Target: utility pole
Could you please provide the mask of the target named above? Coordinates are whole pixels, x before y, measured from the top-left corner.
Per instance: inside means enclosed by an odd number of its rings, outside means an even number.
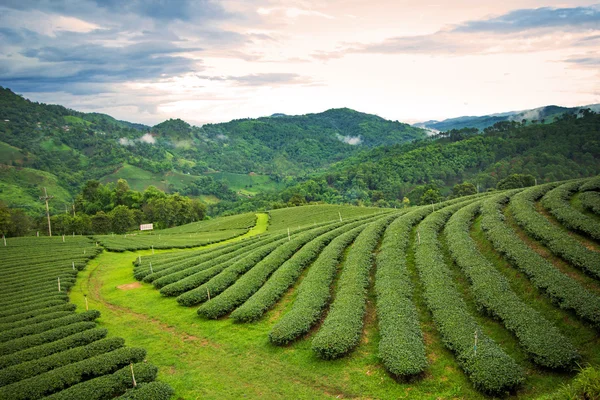
[[[46,187],[44,187],[44,196],[40,196],[40,200],[43,201],[45,201],[47,218],[48,222],[48,228],[49,236],[51,237],[52,235],[50,218],[49,211],[48,200],[49,200],[55,197],[53,196],[48,196],[47,193]]]
[[[76,215],[75,210],[75,205],[73,201],[72,205],[73,213],[73,217],[77,216]]]

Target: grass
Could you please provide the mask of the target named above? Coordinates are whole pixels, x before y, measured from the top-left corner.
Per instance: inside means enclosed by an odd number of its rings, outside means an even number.
[[[221,172],[217,172],[208,174],[218,181],[221,180],[225,181],[230,188],[231,189],[236,192],[240,192],[248,196],[252,196],[258,193],[268,191],[273,191],[283,189],[284,185],[283,183],[278,183],[274,181],[267,175],[256,175]]]
[[[10,145],[6,143],[0,141],[0,164],[9,164],[12,162],[22,163],[24,155],[19,148]]]
[[[43,195],[43,187],[46,187],[48,194],[55,197],[49,203],[52,214],[64,211],[64,204],[71,204],[72,196],[63,188],[59,185],[57,177],[50,173],[29,168],[20,168],[0,165],[0,198],[11,207],[24,208],[32,215],[43,215],[45,212],[45,206],[39,200],[39,196]]]

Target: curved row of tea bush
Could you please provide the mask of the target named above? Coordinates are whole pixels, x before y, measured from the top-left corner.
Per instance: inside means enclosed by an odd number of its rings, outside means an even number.
[[[284,345],[296,339],[310,330],[319,320],[331,297],[331,285],[334,279],[337,267],[345,250],[354,240],[365,227],[359,226],[332,240],[319,255],[317,259],[312,265],[307,274],[297,289],[298,294],[290,311],[283,315],[270,330],[269,339],[273,344]]]
[[[86,237],[72,237],[45,237],[13,238],[4,246],[0,246],[0,280],[3,284],[0,294],[0,399],[35,399],[49,395],[58,398],[110,399],[123,394],[132,384],[105,393],[94,383],[96,377],[101,378],[134,361],[143,361],[145,350],[123,347],[124,341],[120,338],[106,338],[107,329],[98,328],[95,321],[101,314],[95,310],[75,313],[76,306],[68,302],[68,291],[75,283],[78,271],[84,268],[88,260],[102,250]],[[85,384],[94,395],[67,397],[65,390]]]
[[[450,271],[444,260],[438,237],[438,233],[451,215],[464,205],[458,204],[433,213],[427,217],[419,224],[420,244],[416,245],[415,260],[420,279],[423,284],[425,299],[436,326],[442,337],[446,346],[455,353],[458,362],[476,388],[485,392],[498,393],[515,388],[524,380],[524,371],[502,348],[484,333],[475,319],[469,312],[453,281]],[[474,335],[478,336],[475,344]]]
[[[127,398],[128,393],[131,394],[130,390],[137,390],[133,387],[131,369],[133,368],[136,382],[141,388],[147,384],[157,383],[162,389],[166,386],[169,390],[165,389],[158,392],[146,391],[140,392],[145,395],[144,400],[168,400],[173,393],[172,389],[166,384],[159,382],[153,382],[157,375],[158,370],[154,365],[143,363],[135,363],[132,368],[131,364],[122,368],[111,374],[108,374],[79,383],[45,398],[47,400],[97,400],[112,399],[120,394],[124,394],[120,398]],[[168,398],[164,396],[168,394]]]
[[[498,252],[504,255],[509,261],[526,275],[534,286],[545,294],[562,308],[574,311],[578,316],[600,328],[600,297],[589,291],[574,279],[564,274],[532,249],[517,236],[516,232],[504,222],[504,216],[501,211],[503,206],[510,198],[510,194],[503,194],[484,201],[481,208],[482,216],[481,226],[487,238]]]
[[[393,221],[385,231],[379,251],[376,257],[375,291],[377,298],[377,311],[378,323],[381,339],[379,343],[379,357],[388,371],[397,376],[414,375],[422,372],[427,366],[427,361],[423,339],[416,308],[412,300],[413,290],[406,264],[406,254],[412,227],[432,211],[427,207],[409,213]]]
[[[201,306],[197,311],[198,315],[208,318],[218,318],[230,312],[236,307],[240,305],[256,292],[266,281],[272,273],[276,270],[295,253],[301,251],[300,249],[306,244],[321,235],[325,234],[336,226],[334,225],[307,231],[280,245],[276,249],[253,266],[244,274],[237,279],[224,291]]]
[[[365,221],[350,223],[325,233],[311,241],[294,254],[277,269],[263,286],[242,305],[232,312],[230,317],[237,322],[250,322],[258,319],[283,296],[283,295],[296,281],[300,276],[303,270],[316,259],[325,246],[335,238],[361,224],[368,223]]]
[[[515,334],[520,344],[532,357],[537,364],[551,368],[565,368],[573,365],[579,356],[575,348],[567,338],[553,325],[536,311],[520,299],[511,288],[508,281],[477,249],[475,243],[469,234],[469,228],[473,219],[480,209],[482,203],[478,202],[458,210],[449,220],[445,227],[444,231],[448,240],[448,247],[453,258],[472,284],[470,288],[477,303],[485,309],[503,321],[505,327]]]
[[[233,262],[242,257],[250,250],[254,248],[278,241],[285,238],[287,236],[279,235],[274,235],[274,236],[252,243],[252,246],[245,246],[237,249],[233,246],[229,252],[220,255],[214,254],[207,260],[199,264],[193,265],[186,268],[177,268],[179,271],[172,272],[175,267],[169,269],[169,273],[163,273],[161,278],[151,280],[153,285],[159,289],[170,284],[175,283],[195,274],[206,270],[221,264],[225,264]]]
[[[354,244],[348,253],[337,286],[335,297],[326,318],[312,342],[312,350],[320,357],[324,359],[334,359],[342,356],[354,348],[360,340],[366,311],[367,291],[369,284],[369,276],[373,263],[373,252],[377,246],[381,236],[386,228],[397,215],[389,215],[369,224],[358,236]]]
[[[161,288],[160,293],[164,296],[177,296],[177,302],[182,305],[189,306],[201,303],[208,300],[209,296],[216,296],[232,284],[243,274],[251,268],[258,262],[285,243],[288,239],[280,239],[280,240],[263,245],[257,248],[253,248],[247,255],[242,256],[231,263],[225,262],[203,271]]]
[[[539,240],[553,253],[562,258],[570,264],[579,268],[587,272],[596,278],[600,278],[600,253],[589,250],[581,243],[559,227],[554,225],[550,222],[542,215],[537,212],[535,208],[535,201],[541,197],[550,190],[558,185],[554,183],[537,186],[526,189],[512,197],[509,205],[509,209],[513,214],[516,220],[524,229],[531,236]]]
[[[579,195],[579,200],[581,204],[584,209],[592,212],[597,215],[600,215],[600,193],[593,191],[587,191],[589,192],[584,192]]]
[[[548,192],[542,199],[541,203],[552,215],[566,227],[571,230],[581,232],[597,240],[600,239],[600,223],[577,210],[568,202],[573,193],[577,192],[582,183],[580,180],[563,184]]]

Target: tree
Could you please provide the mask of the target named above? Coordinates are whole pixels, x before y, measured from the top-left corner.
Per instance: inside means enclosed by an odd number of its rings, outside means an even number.
[[[442,200],[442,197],[438,189],[428,189],[422,196],[420,200],[420,205],[427,205],[432,203],[436,203]]]
[[[112,228],[111,221],[110,217],[102,211],[98,211],[91,219],[91,223],[93,232],[97,234],[106,234],[110,233]]]
[[[127,207],[123,205],[120,205],[116,207],[108,214],[110,219],[113,232],[118,233],[125,233],[132,228],[134,224],[134,220],[132,211]]]
[[[404,197],[402,201],[403,208],[407,208],[410,207],[410,200],[406,197]]]
[[[454,185],[453,189],[452,190],[452,198],[456,198],[475,194],[477,193],[477,188],[473,184],[468,182],[464,182],[464,183]]]
[[[535,177],[531,175],[525,174],[513,174],[499,181],[497,185],[497,189],[499,190],[514,189],[527,187],[535,185]]]

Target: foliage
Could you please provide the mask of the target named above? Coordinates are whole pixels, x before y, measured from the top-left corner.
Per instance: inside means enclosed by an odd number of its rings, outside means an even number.
[[[505,190],[523,188],[533,186],[535,185],[535,177],[531,175],[525,174],[513,174],[499,181],[497,185],[497,190]]]
[[[480,326],[469,312],[458,292],[443,258],[437,236],[439,231],[450,216],[465,204],[460,204],[445,208],[425,218],[418,228],[420,233],[421,243],[417,245],[415,256],[417,269],[424,287],[424,296],[437,328],[444,339],[446,346],[454,352],[460,365],[476,387],[485,392],[498,393],[515,388],[524,380],[524,370],[488,336],[484,334]],[[474,345],[474,333],[478,338],[477,346]]]
[[[541,202],[543,206],[549,210],[551,214],[567,228],[570,230],[581,232],[597,240],[600,240],[600,225],[597,221],[590,218],[584,214],[573,208],[569,202],[571,195],[578,190],[582,182],[576,181],[563,184],[550,191],[543,197]]]
[[[587,210],[589,210],[595,214],[600,216],[600,193],[591,191],[589,192],[584,192],[579,195],[579,199],[583,207]]]
[[[361,336],[366,308],[366,297],[370,271],[373,264],[373,253],[385,228],[398,216],[394,215],[383,217],[369,224],[358,236],[346,257],[344,266],[338,282],[336,295],[325,320],[312,342],[312,350],[320,357],[326,359],[334,359],[342,356],[354,348],[358,343]]]
[[[415,210],[398,218],[389,225],[384,234],[379,251],[376,256],[376,262],[375,289],[377,297],[377,316],[381,340],[379,344],[379,357],[388,371],[397,376],[415,375],[422,372],[427,366],[427,362],[421,329],[419,323],[417,311],[412,298],[414,289],[411,284],[409,274],[406,265],[406,254],[408,250],[409,239],[411,228],[430,212],[430,207]]]
[[[506,327],[515,334],[521,345],[532,357],[535,362],[542,366],[552,368],[567,368],[573,365],[579,356],[575,348],[566,337],[561,334],[559,330],[535,310],[521,300],[511,288],[507,279],[478,251],[474,242],[469,235],[469,227],[480,206],[479,201],[458,211],[450,218],[444,230],[448,239],[448,246],[453,258],[471,282],[471,290],[478,304],[487,311],[501,319]]]
[[[549,399],[554,400],[594,400],[598,398],[600,391],[600,372],[597,367],[591,366],[587,366],[581,370],[570,384],[564,386],[558,391],[550,396]]]
[[[502,254],[516,267],[528,276],[532,284],[548,297],[558,304],[560,308],[574,311],[578,316],[600,328],[600,297],[585,288],[574,279],[564,274],[518,238],[514,230],[505,223],[501,208],[508,200],[513,195],[509,192],[490,198],[482,203],[482,227],[486,236],[492,243],[495,249]]]
[[[600,253],[588,249],[581,243],[567,232],[549,222],[544,216],[536,212],[534,202],[541,197],[547,192],[557,186],[557,184],[547,184],[527,189],[512,198],[509,207],[518,223],[531,235],[545,244],[548,249],[553,253],[569,262],[570,264],[583,270],[595,277],[600,277]]]

